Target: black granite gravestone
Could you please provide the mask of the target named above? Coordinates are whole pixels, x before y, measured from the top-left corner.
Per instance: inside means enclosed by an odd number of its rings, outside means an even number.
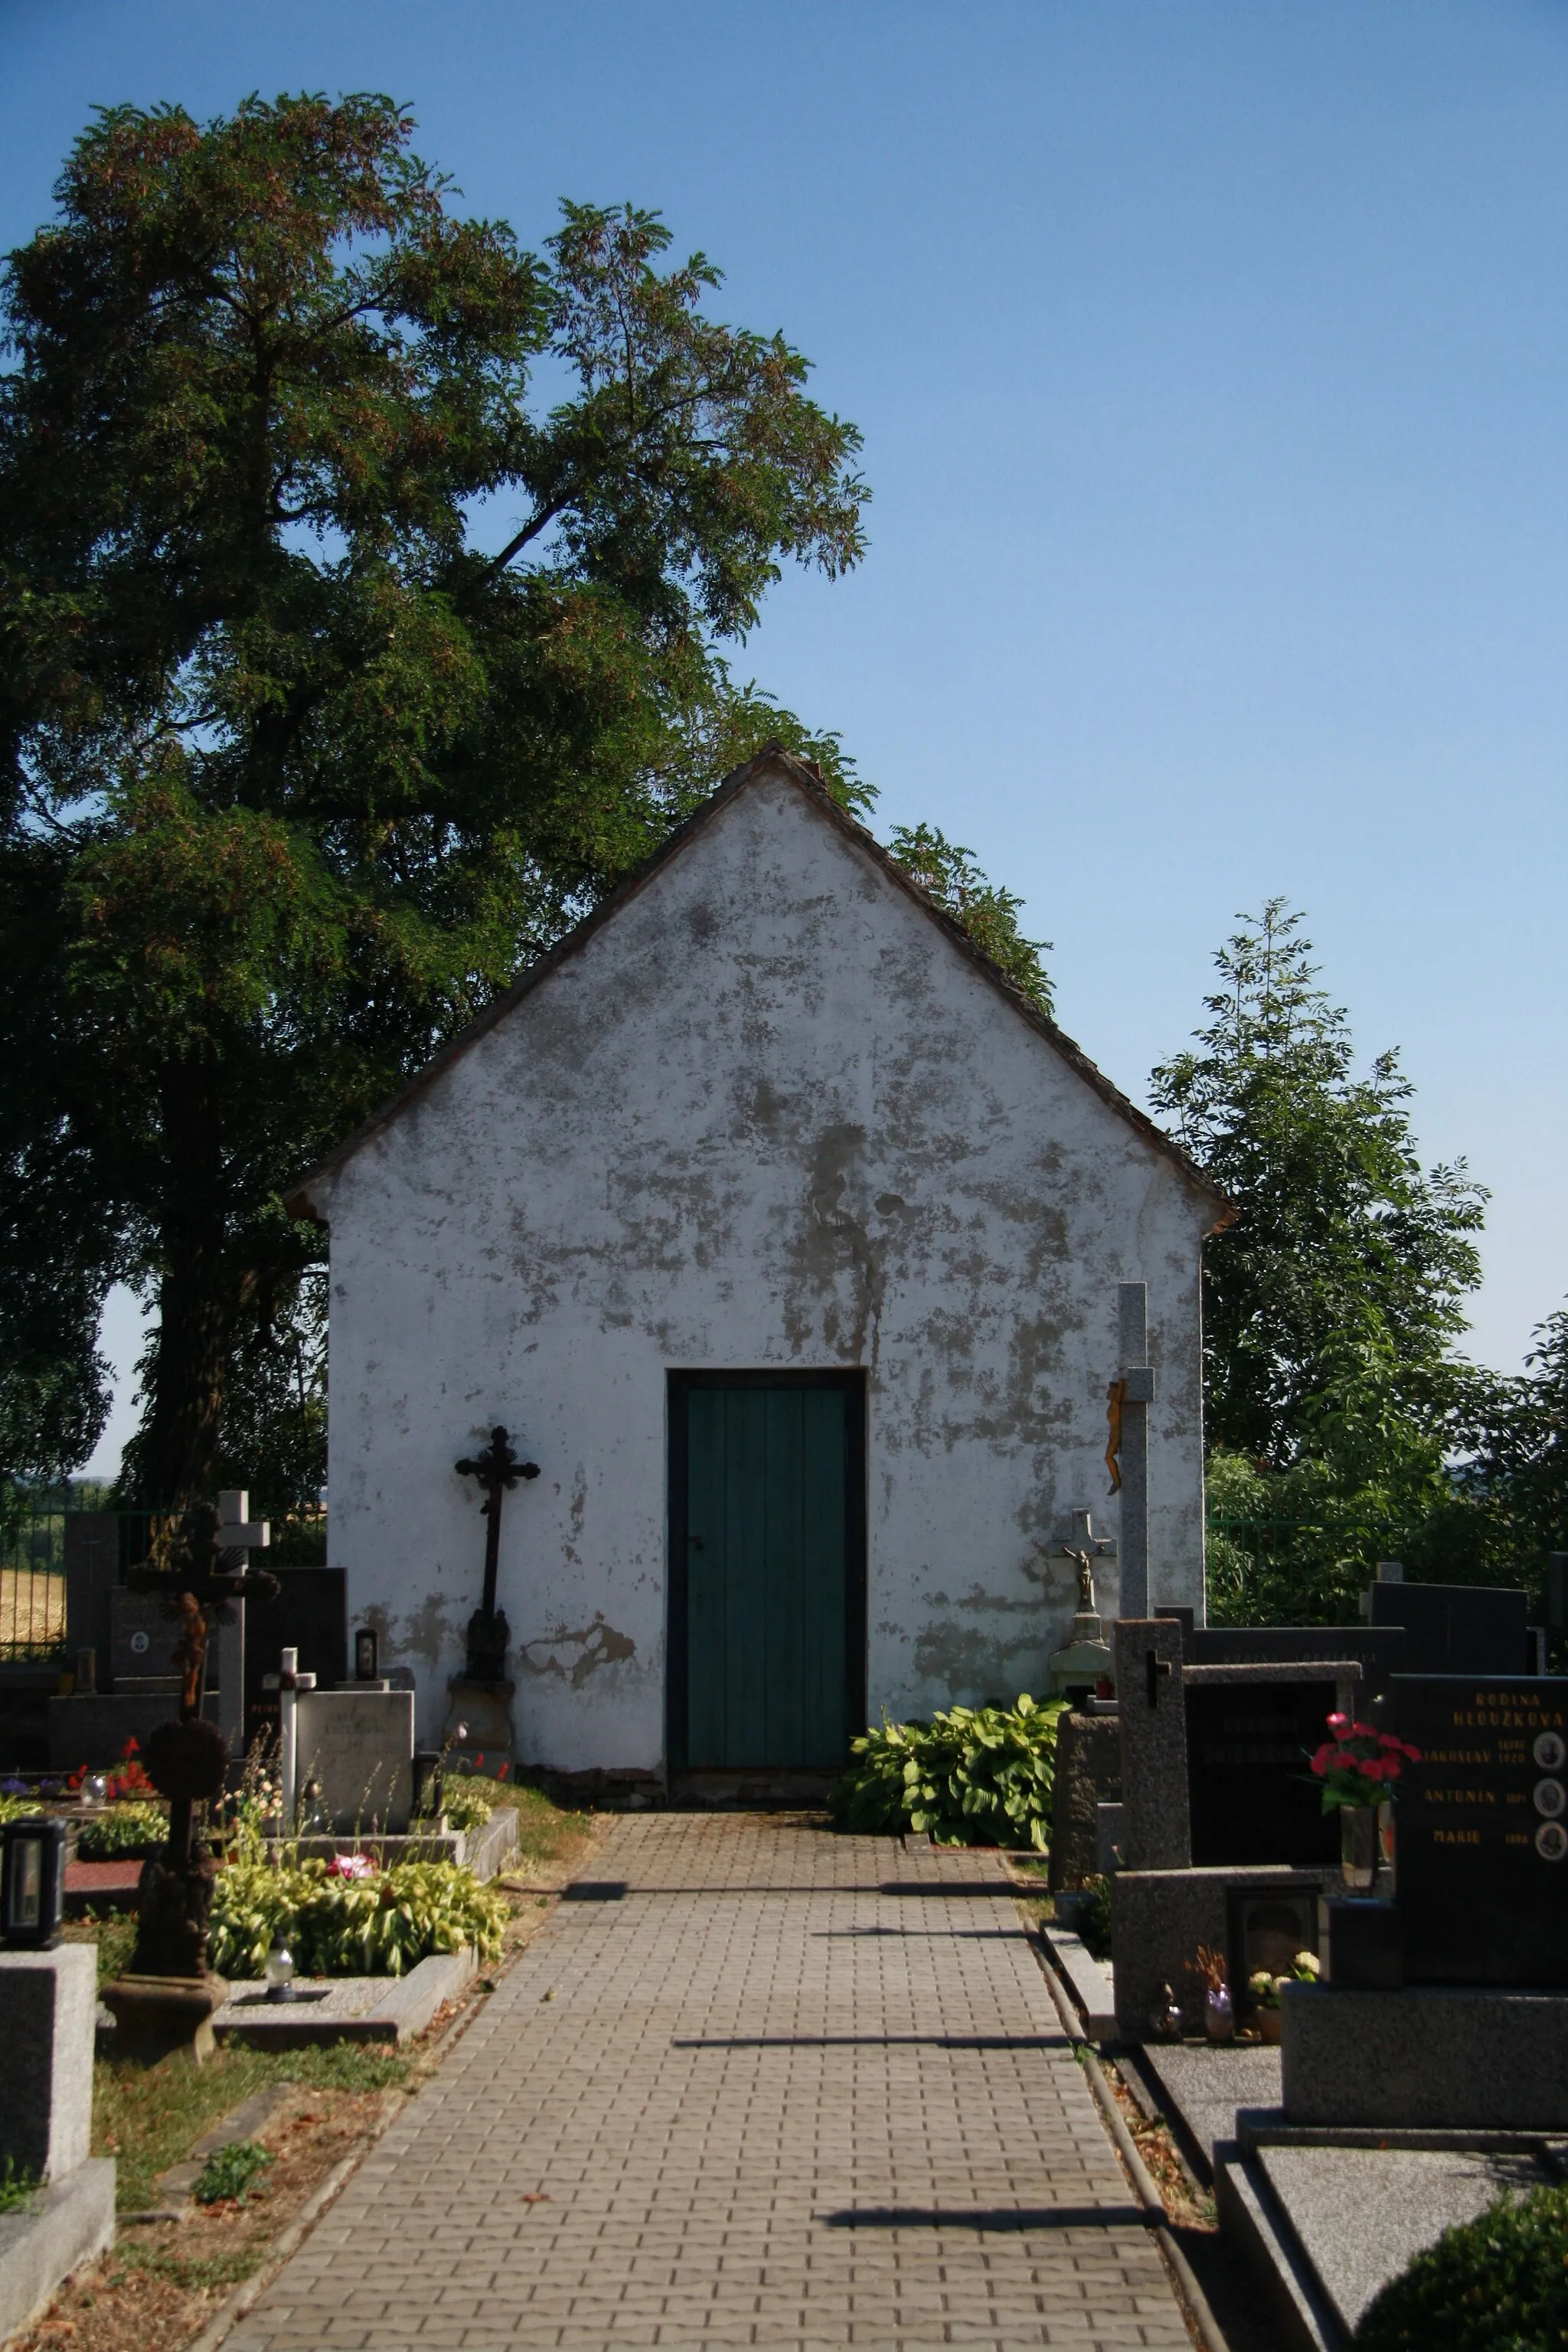
[[[1321,1681],[1188,1685],[1185,1696],[1192,1864],[1195,1865],[1283,1864],[1300,1865],[1331,1864],[1339,1858],[1339,1827],[1321,1812],[1321,1787],[1310,1775],[1310,1758],[1326,1737],[1326,1719],[1335,1704],[1334,1684]]]
[[[264,1677],[277,1675],[279,1654],[285,1646],[297,1649],[299,1671],[315,1674],[317,1689],[332,1689],[347,1676],[346,1570],[340,1567],[300,1567],[276,1570],[279,1591],[275,1597],[263,1596],[248,1601],[245,1660],[245,1736],[247,1749],[259,1738],[276,1738],[279,1727],[279,1693],[264,1688]]]
[[[1514,1676],[1399,1676],[1393,1677],[1381,1719],[1422,1751],[1423,1762],[1405,1767],[1396,1814],[1396,1896],[1404,1923],[1405,1972],[1407,1983],[1568,1988],[1568,1678]]]
[[[1453,1586],[1391,1581],[1373,1584],[1366,1599],[1370,1622],[1373,1628],[1402,1627],[1406,1638],[1398,1670],[1407,1675],[1519,1675],[1528,1671],[1527,1643],[1528,1596],[1521,1589]]]

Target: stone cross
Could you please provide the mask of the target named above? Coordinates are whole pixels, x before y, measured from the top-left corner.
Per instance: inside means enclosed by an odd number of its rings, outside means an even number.
[[[293,1827],[297,1797],[298,1766],[298,1698],[300,1692],[316,1688],[316,1675],[298,1671],[298,1648],[290,1646],[281,1650],[279,1672],[263,1677],[264,1687],[279,1692],[279,1759],[280,1801],[283,1832],[286,1837]]]
[[[1151,1607],[1148,1546],[1148,1409],[1155,1395],[1154,1373],[1148,1361],[1147,1286],[1141,1281],[1118,1284],[1118,1330],[1120,1370],[1110,1390],[1110,1442],[1107,1455],[1113,1480],[1112,1491],[1121,1494],[1121,1617],[1145,1618]]]

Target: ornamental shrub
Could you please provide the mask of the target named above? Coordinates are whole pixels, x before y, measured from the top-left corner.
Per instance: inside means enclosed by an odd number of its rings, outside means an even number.
[[[219,1975],[259,1979],[275,1935],[285,1937],[301,1976],[401,1975],[430,1955],[455,1952],[472,1943],[486,1962],[498,1958],[510,1910],[504,1897],[459,1865],[437,1862],[406,1862],[353,1880],[331,1873],[326,1861],[315,1858],[298,1863],[235,1861],[217,1874],[209,1938],[210,1965]]]
[[[170,1831],[165,1809],[156,1801],[138,1801],[113,1804],[82,1822],[77,1833],[76,1849],[79,1858],[102,1860],[166,1841]]]
[[[1366,2352],[1559,2352],[1568,2342],[1568,2189],[1550,2186],[1519,2200],[1504,2199],[1473,2221],[1451,2227],[1380,2294],[1363,2317],[1354,2340]]]
[[[489,1819],[495,1809],[495,1800],[488,1781],[470,1774],[444,1777],[442,1790],[441,1810],[452,1829],[465,1831],[480,1826]]]
[[[1057,1730],[1065,1700],[1040,1706],[1024,1694],[1012,1709],[956,1707],[935,1715],[929,1723],[888,1724],[853,1741],[850,1767],[830,1791],[829,1806],[839,1827],[857,1832],[930,1832],[937,1843],[1047,1848]]]

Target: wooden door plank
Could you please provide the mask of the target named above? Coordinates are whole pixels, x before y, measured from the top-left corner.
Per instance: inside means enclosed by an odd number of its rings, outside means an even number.
[[[851,1402],[846,1391],[835,1388],[803,1394],[802,1548],[810,1570],[804,1583],[801,1762],[813,1766],[837,1765],[846,1759],[848,1741],[846,1694],[847,1562],[847,1416]]]
[[[725,1496],[726,1432],[723,1392],[696,1388],[688,1397],[687,1686],[687,1762],[693,1767],[718,1767],[725,1761],[727,1739],[724,1659],[726,1643]]]
[[[766,1665],[763,1610],[766,1568],[766,1391],[733,1390],[723,1393],[726,1412],[725,1536],[726,1612],[724,1653],[727,1730],[724,1763],[738,1768],[772,1763],[766,1749]]]
[[[804,1549],[803,1509],[805,1466],[803,1412],[806,1394],[797,1389],[767,1391],[766,1560],[763,1610],[765,1647],[767,1761],[770,1765],[793,1766],[804,1763],[803,1667],[804,1619],[813,1563]]]

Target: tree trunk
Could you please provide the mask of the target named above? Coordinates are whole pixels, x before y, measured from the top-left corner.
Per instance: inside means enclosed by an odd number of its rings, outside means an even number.
[[[233,1280],[226,1261],[226,1208],[216,1075],[208,1066],[177,1063],[165,1069],[161,1090],[163,1139],[167,1176],[160,1228],[159,1322],[146,1436],[140,1465],[143,1501],[151,1507],[210,1497],[216,1482],[226,1353],[233,1312]]]

